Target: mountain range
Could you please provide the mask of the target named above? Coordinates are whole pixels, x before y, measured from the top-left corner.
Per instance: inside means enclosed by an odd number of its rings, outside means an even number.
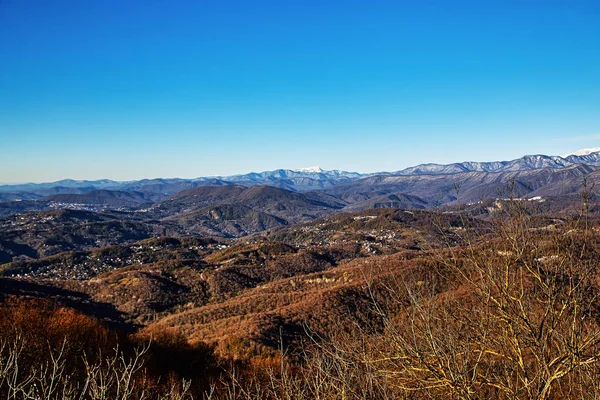
[[[571,155],[564,157],[556,156],[534,155],[530,155],[510,161],[480,162],[466,162],[443,165],[439,164],[423,164],[396,172],[395,175],[447,174],[476,171],[477,172],[510,172],[546,168],[564,168],[569,166],[581,164],[599,166],[600,164],[600,151],[595,153],[579,155]]]
[[[504,268],[509,252],[493,233],[503,211],[515,205],[531,216],[517,231],[539,236],[534,252],[524,251],[533,265],[561,264],[559,278],[562,283],[564,259],[549,252],[559,245],[566,246],[568,256],[578,260],[580,245],[573,241],[579,219],[568,218],[570,212],[580,213],[585,199],[593,230],[598,226],[600,211],[594,189],[600,186],[600,168],[597,152],[583,153],[574,157],[527,156],[510,162],[453,164],[447,167],[429,164],[394,173],[362,174],[308,168],[301,171],[282,170],[237,176],[189,180],[159,179],[117,183],[110,181],[65,182],[28,187],[27,196],[17,201],[9,190],[0,204],[0,295],[50,298],[132,330],[155,332],[175,330],[191,341],[205,341],[222,354],[256,354],[279,346],[305,343],[306,326],[321,336],[347,325],[379,330],[380,313],[373,313],[373,298],[387,299],[389,283],[414,282],[415,294],[432,293],[445,301],[448,289],[455,300],[465,298],[464,284],[445,280],[457,276],[455,266],[446,268],[446,261],[473,251],[486,259],[493,257]],[[599,254],[596,240],[590,235],[591,254]]]
[[[578,155],[558,156],[527,156],[511,161],[479,163],[469,162],[446,165],[425,164],[393,173],[363,174],[341,171],[325,171],[317,167],[300,170],[280,170],[234,176],[190,179],[152,179],[129,182],[68,180],[51,183],[0,186],[0,263],[53,255],[61,252],[87,250],[103,245],[127,243],[142,239],[161,236],[238,238],[264,231],[271,231],[343,212],[356,212],[378,208],[393,208],[405,210],[422,210],[443,207],[449,210],[464,204],[475,214],[489,214],[501,206],[493,202],[509,198],[525,198],[547,211],[564,212],[581,209],[581,194],[586,188],[592,191],[586,198],[595,201],[594,187],[600,187],[600,152],[582,152]],[[600,212],[592,202],[589,211]]]
[[[284,169],[227,176],[201,177],[190,179],[168,178],[145,179],[134,181],[115,181],[106,179],[89,181],[67,179],[49,183],[32,183],[9,185],[0,185],[0,201],[40,199],[57,194],[82,194],[99,190],[134,192],[142,193],[146,200],[157,201],[183,190],[204,186],[242,185],[246,186],[263,185],[274,186],[293,191],[308,191],[329,188],[370,176],[390,176],[441,175],[468,172],[507,172],[524,171],[545,168],[564,168],[575,165],[600,166],[600,151],[580,151],[567,156],[529,155],[510,161],[474,162],[469,161],[449,164],[422,164],[394,172],[384,172],[368,174],[335,170],[326,171],[318,167],[305,168],[296,170]]]

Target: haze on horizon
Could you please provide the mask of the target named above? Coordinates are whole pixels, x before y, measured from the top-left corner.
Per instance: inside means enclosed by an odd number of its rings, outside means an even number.
[[[272,1],[169,2],[154,0],[31,1],[3,0],[0,7],[0,182],[56,181],[63,178],[128,180],[158,177],[194,177],[312,166],[362,172],[393,171],[421,163],[508,160],[531,154],[561,155],[600,145],[600,4],[595,1],[433,1],[429,2],[335,1],[276,2]]]

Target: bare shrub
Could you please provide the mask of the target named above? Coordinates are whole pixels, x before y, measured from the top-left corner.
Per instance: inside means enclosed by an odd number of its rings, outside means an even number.
[[[373,300],[374,312],[383,328],[371,329],[360,324],[353,327],[333,325],[324,336],[311,332],[314,341],[305,347],[304,360],[300,366],[289,365],[283,358],[280,368],[267,370],[267,383],[253,377],[245,382],[235,377],[229,381],[228,398],[298,399],[303,398],[328,399],[530,399],[600,398],[600,385],[597,380],[600,369],[600,339],[597,262],[600,258],[600,245],[594,229],[584,214],[572,220],[561,220],[544,227],[523,206],[523,201],[511,200],[496,221],[496,231],[482,240],[473,240],[465,228],[462,239],[432,253],[427,260],[414,260],[414,269],[401,276],[393,271],[393,266],[371,266],[367,268],[391,268],[385,279],[370,279],[366,270],[367,291]],[[421,278],[433,273],[438,276],[428,281]]]
[[[476,245],[465,239],[466,246],[449,248],[437,254],[437,260],[442,269],[457,276],[456,285],[441,293],[427,293],[409,279],[386,286],[390,301],[408,301],[407,307],[399,315],[391,316],[383,304],[376,305],[385,324],[385,333],[371,337],[371,343],[360,353],[349,347],[338,356],[355,366],[371,365],[389,387],[412,398],[499,398],[514,399],[599,398],[598,384],[593,377],[599,372],[600,344],[600,328],[598,324],[597,242],[590,232],[586,221],[580,219],[563,224],[558,231],[535,227],[517,201],[508,218],[497,220],[498,238]]]

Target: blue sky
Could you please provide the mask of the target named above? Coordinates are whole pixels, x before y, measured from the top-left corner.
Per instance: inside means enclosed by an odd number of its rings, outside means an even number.
[[[109,178],[123,180],[151,177],[192,177],[311,166],[368,172],[399,169],[424,162],[482,161],[512,159],[531,153],[564,154],[582,148],[600,146],[600,3],[596,1],[414,1],[354,0],[254,1],[78,0],[66,1],[0,0],[0,182],[14,182]]]

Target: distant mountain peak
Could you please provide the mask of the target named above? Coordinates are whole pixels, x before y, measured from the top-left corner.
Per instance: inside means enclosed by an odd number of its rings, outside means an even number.
[[[593,153],[600,152],[600,147],[595,147],[597,148],[592,148],[582,149],[566,155],[563,157],[573,156],[571,155],[578,156],[584,156],[589,155]]]
[[[312,167],[308,167],[295,170],[295,172],[314,173],[320,173],[325,171],[318,166],[314,166]]]

